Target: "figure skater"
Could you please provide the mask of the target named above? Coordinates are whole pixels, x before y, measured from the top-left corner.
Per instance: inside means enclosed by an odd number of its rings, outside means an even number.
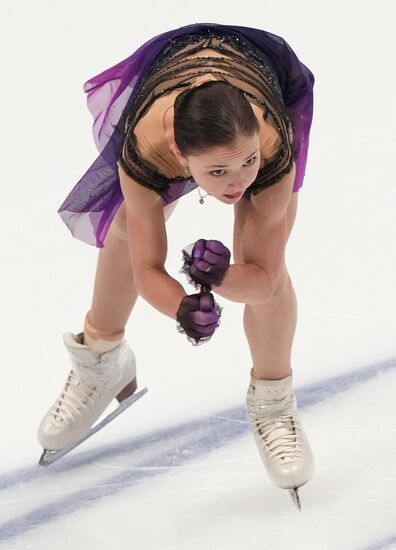
[[[262,29],[209,23],[189,25],[155,36],[126,59],[84,83],[88,106],[94,118],[93,134],[100,155],[64,201],[58,212],[74,237],[100,248],[91,306],[85,317],[83,332],[62,335],[73,366],[60,395],[41,422],[37,436],[44,449],[55,451],[74,444],[83,437],[115,397],[121,402],[136,391],[136,359],[124,336],[125,327],[138,295],[176,323],[176,327],[195,345],[209,340],[218,328],[221,311],[212,294],[245,304],[243,325],[252,360],[247,396],[247,414],[256,443],[270,479],[277,486],[294,491],[311,479],[315,462],[299,418],[292,382],[291,351],[296,325],[296,297],[285,262],[285,250],[296,216],[298,194],[305,173],[313,108],[314,77],[283,38]],[[218,240],[208,238],[202,225],[202,237],[189,250],[185,248],[183,270],[199,292],[189,294],[165,269],[167,246],[166,222],[182,196],[197,188],[201,205],[207,196],[234,207],[233,264],[230,250]]]

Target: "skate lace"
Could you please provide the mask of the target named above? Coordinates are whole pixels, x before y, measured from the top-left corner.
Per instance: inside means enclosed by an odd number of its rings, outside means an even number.
[[[111,377],[115,373],[103,361],[88,368],[82,365],[78,365],[78,371],[72,368],[57,402],[53,407],[49,416],[49,420],[52,425],[57,426],[62,422],[68,425],[83,417],[90,408],[90,405],[94,405]]]
[[[300,457],[302,453],[299,434],[301,428],[299,420],[294,415],[290,414],[280,414],[273,417],[256,417],[255,421],[255,425],[259,438],[265,446],[268,455],[271,460],[279,464],[293,461]]]
[[[302,442],[301,425],[295,407],[295,400],[293,395],[288,395],[284,399],[272,401],[270,400],[258,399],[253,395],[249,395],[247,400],[248,410],[248,414],[257,437],[262,443],[264,451],[270,460],[276,463],[280,464],[293,461],[302,456]]]

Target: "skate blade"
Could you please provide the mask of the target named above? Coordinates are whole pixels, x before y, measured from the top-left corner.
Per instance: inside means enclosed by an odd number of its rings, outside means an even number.
[[[57,450],[50,450],[44,449],[39,461],[39,466],[48,466],[67,454],[100,430],[108,424],[128,408],[139,399],[148,391],[146,387],[141,390],[136,392],[126,399],[120,402],[119,406],[99,423],[88,431],[88,432],[85,436],[75,443],[63,449]]]
[[[298,492],[298,488],[293,488],[288,490],[291,497],[294,503],[301,512],[301,505],[299,496]]]

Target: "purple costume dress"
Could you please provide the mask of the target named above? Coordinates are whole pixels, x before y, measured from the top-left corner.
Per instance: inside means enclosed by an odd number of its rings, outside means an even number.
[[[103,248],[105,238],[113,218],[124,199],[120,185],[117,165],[125,142],[125,125],[146,77],[154,72],[167,57],[177,41],[184,38],[193,42],[203,37],[232,37],[234,48],[241,48],[255,66],[271,75],[270,80],[278,91],[278,96],[292,127],[293,133],[292,151],[296,166],[296,175],[293,191],[298,191],[302,184],[306,166],[313,109],[313,93],[314,75],[299,59],[283,38],[266,31],[254,28],[207,23],[187,25],[151,38],[129,57],[86,82],[83,89],[87,96],[88,107],[94,119],[93,130],[94,139],[100,154],[65,199],[58,212],[74,237],[99,248]],[[162,197],[164,206],[168,204],[197,187],[192,177],[182,182],[177,178]]]

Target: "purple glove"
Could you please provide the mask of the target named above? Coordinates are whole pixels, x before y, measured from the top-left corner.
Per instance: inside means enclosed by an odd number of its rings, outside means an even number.
[[[201,344],[208,341],[218,327],[222,309],[215,301],[211,293],[202,291],[201,293],[189,295],[183,298],[177,311],[176,318],[178,323],[177,328],[179,332],[186,334],[189,341],[194,345]]]
[[[219,286],[223,280],[226,273],[229,268],[231,253],[227,247],[217,240],[211,240],[199,239],[194,245],[190,253],[187,246],[183,251],[184,266],[182,270],[187,276],[190,282],[195,286],[199,285],[204,287],[210,289],[213,284]]]

